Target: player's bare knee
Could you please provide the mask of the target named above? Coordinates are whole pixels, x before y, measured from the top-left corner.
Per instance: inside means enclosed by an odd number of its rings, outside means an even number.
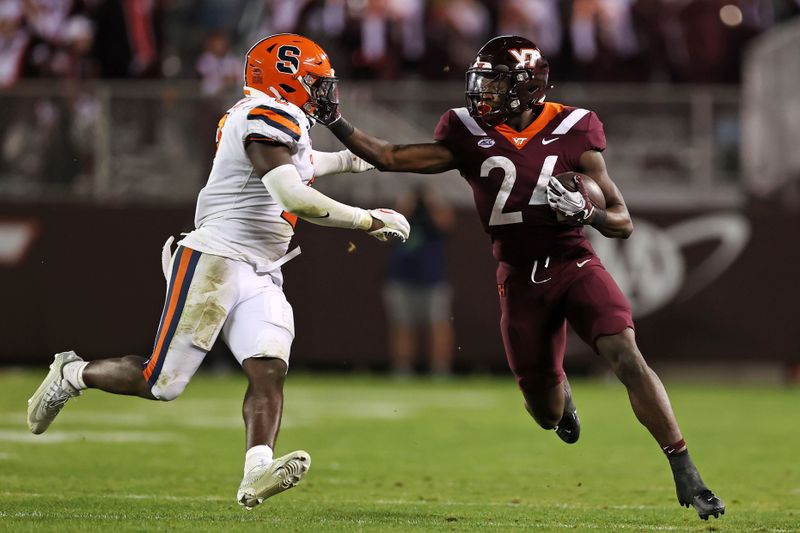
[[[274,385],[283,385],[286,377],[286,368],[285,364],[281,365],[271,365],[263,369],[257,376],[253,376],[251,380],[262,383],[268,383]],[[281,360],[280,363],[284,363]]]
[[[288,369],[286,362],[281,359],[267,356],[258,356],[246,359],[243,363],[242,367],[251,384],[260,387],[282,387],[284,383]]]
[[[632,329],[616,335],[599,338],[596,342],[597,349],[608,362],[614,372],[623,383],[635,382],[641,379],[646,375],[648,367],[636,344]]]

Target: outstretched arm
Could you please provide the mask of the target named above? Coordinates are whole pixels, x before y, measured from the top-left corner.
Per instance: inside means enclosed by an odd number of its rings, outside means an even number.
[[[631,218],[621,193],[616,185],[609,177],[603,156],[599,151],[589,150],[582,154],[579,161],[579,171],[591,177],[600,187],[606,199],[606,206],[604,210],[596,209],[586,222],[596,228],[604,236],[612,238],[628,238],[634,229]]]
[[[343,150],[335,152],[323,152],[312,150],[312,158],[315,177],[318,177],[346,172],[351,173],[358,173],[373,169],[375,167],[355,155],[349,150]]]
[[[256,173],[263,176],[262,181],[269,192],[283,210],[305,220],[318,225],[354,229],[362,229],[380,240],[386,240],[391,236],[397,236],[403,240],[407,239],[410,228],[405,218],[392,210],[382,209],[366,210],[340,203],[303,183],[292,161],[288,146],[264,142],[251,142],[246,146],[246,151]]]
[[[454,154],[445,145],[438,143],[429,143],[406,145],[396,145],[384,140],[372,136],[354,127],[343,117],[339,117],[335,122],[328,126],[331,132],[353,153],[374,166],[381,171],[388,171],[409,172],[427,174],[439,173],[456,168],[456,162]]]

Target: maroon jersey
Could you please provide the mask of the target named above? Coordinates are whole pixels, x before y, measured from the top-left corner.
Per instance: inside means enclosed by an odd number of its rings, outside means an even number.
[[[591,249],[583,234],[583,228],[558,223],[555,214],[548,206],[546,195],[547,182],[551,176],[577,169],[580,156],[587,150],[605,150],[606,142],[602,124],[593,111],[547,102],[540,114],[525,130],[518,132],[504,124],[494,127],[487,127],[470,116],[466,108],[451,109],[441,117],[434,134],[434,139],[448,147],[456,155],[458,169],[472,188],[476,207],[485,229],[492,239],[494,256],[497,260],[510,263],[529,262],[537,258],[568,254],[576,248]]]

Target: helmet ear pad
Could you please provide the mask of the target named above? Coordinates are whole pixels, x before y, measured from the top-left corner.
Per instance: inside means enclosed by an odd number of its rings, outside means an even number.
[[[542,100],[547,89],[547,83],[539,78],[530,76],[529,71],[518,71],[513,75],[516,79],[512,81],[512,87],[507,96],[506,107],[509,113],[515,114],[531,108]]]
[[[516,82],[513,88],[522,104],[524,110],[542,102],[546,93],[551,87],[548,82],[549,76],[549,65],[546,60],[540,59],[534,68],[515,72]]]
[[[530,78],[524,82],[520,83],[515,87],[518,99],[519,99],[522,105],[523,109],[531,108],[533,105],[537,104],[544,95],[544,84],[539,80],[535,78]]]

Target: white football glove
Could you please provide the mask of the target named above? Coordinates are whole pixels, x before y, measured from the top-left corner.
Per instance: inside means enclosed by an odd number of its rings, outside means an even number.
[[[576,182],[579,190],[573,191],[567,190],[556,177],[551,177],[548,182],[547,193],[548,204],[554,211],[558,211],[567,216],[576,217],[580,221],[587,219],[592,213],[594,209],[593,203],[588,202],[580,184]]]
[[[359,173],[374,169],[374,166],[354,154],[349,149],[339,152],[347,161],[345,171],[355,173]]]
[[[384,208],[374,209],[368,211],[372,218],[382,221],[384,226],[376,230],[366,232],[370,235],[381,241],[386,241],[393,236],[404,242],[408,239],[410,232],[410,225],[406,218],[401,214],[393,210]]]

